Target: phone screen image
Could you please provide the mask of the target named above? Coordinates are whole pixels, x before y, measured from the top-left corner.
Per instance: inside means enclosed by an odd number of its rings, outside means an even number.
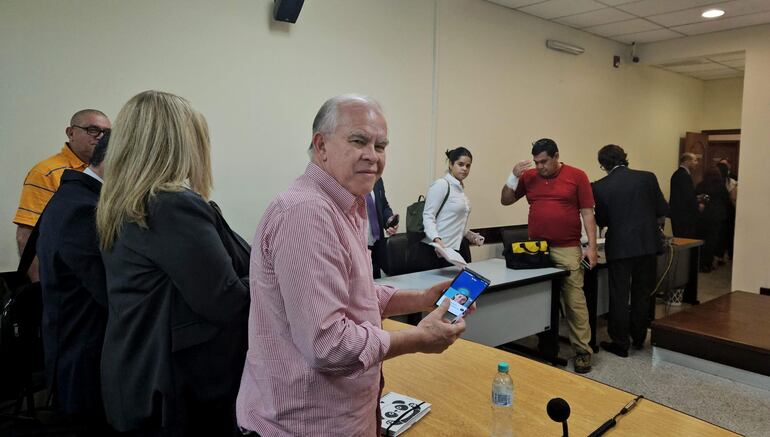
[[[489,285],[490,281],[482,276],[468,269],[463,269],[455,278],[450,286],[439,299],[435,305],[441,305],[445,299],[450,299],[450,305],[445,318],[453,319],[457,319],[461,317],[478,297]],[[455,316],[451,318],[450,314]]]

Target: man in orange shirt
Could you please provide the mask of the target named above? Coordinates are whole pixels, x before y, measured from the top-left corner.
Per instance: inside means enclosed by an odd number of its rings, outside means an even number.
[[[71,169],[82,171],[88,166],[94,149],[99,139],[112,128],[110,121],[103,112],[93,109],[85,109],[75,113],[72,117],[70,123],[65,132],[69,140],[63,147],[60,152],[38,163],[29,171],[24,181],[19,206],[13,222],[18,226],[16,236],[20,255],[21,254],[34,227],[47,203],[59,187],[61,176],[65,169]],[[38,281],[37,259],[28,270],[28,277],[33,281]]]

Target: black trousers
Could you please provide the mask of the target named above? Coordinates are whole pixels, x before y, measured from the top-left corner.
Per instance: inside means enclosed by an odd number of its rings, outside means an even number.
[[[722,241],[723,221],[705,221],[698,224],[698,237],[706,241],[701,251],[700,262],[700,267],[703,269],[709,269],[712,267],[715,256],[722,256],[724,252],[719,253],[719,248],[722,247]]]
[[[633,343],[639,345],[644,343],[650,318],[650,306],[649,301],[656,277],[656,254],[608,261],[609,287],[609,315],[608,332],[612,341],[627,349],[629,345],[629,336]]]

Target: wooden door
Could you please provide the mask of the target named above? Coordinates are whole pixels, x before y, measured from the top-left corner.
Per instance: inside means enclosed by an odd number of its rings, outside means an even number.
[[[693,182],[697,185],[702,179],[704,172],[706,156],[706,152],[708,149],[708,135],[706,134],[693,132],[687,132],[684,141],[682,153],[691,153],[695,154],[699,161],[698,165],[692,173]]]
[[[706,158],[709,167],[715,166],[721,159],[728,159],[731,164],[731,173],[738,175],[738,167],[737,169],[739,153],[739,141],[710,141],[708,144],[708,148],[706,154]]]

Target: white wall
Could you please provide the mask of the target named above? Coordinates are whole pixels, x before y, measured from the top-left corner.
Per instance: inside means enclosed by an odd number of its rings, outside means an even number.
[[[63,132],[73,112],[86,106],[101,109],[114,119],[123,103],[136,93],[148,89],[160,89],[184,96],[209,119],[212,138],[215,187],[213,198],[219,202],[234,229],[250,239],[267,202],[305,169],[313,115],[327,97],[346,92],[362,92],[378,98],[386,110],[390,131],[389,164],[384,175],[392,201],[403,206],[425,184],[430,135],[433,65],[433,1],[326,0],[306,2],[296,25],[272,22],[272,0],[233,0],[213,2],[206,0],[133,1],[101,0],[28,0],[0,2],[0,163],[4,180],[0,189],[0,268],[7,269],[16,263],[13,218],[22,182],[27,170],[39,160],[58,151],[66,138]]]
[[[770,287],[770,271],[767,260],[767,251],[770,246],[770,238],[765,221],[770,213],[770,197],[766,191],[770,183],[770,174],[767,170],[768,149],[770,141],[770,82],[768,78],[770,65],[770,24],[742,29],[649,44],[641,47],[640,55],[645,62],[658,63],[669,60],[746,50],[746,67],[743,86],[741,133],[741,151],[739,160],[740,178],[734,247],[735,251],[732,279],[732,289],[757,293],[760,287]]]
[[[332,0],[306,2],[296,25],[271,22],[271,0],[232,0],[217,2],[198,0],[132,0],[29,0],[0,2],[0,166],[4,178],[0,190],[0,268],[9,269],[16,263],[12,220],[24,174],[37,161],[57,151],[65,139],[63,131],[73,111],[86,107],[100,108],[114,118],[122,104],[135,93],[151,88],[175,92],[187,98],[209,119],[214,150],[215,197],[235,229],[250,238],[267,203],[305,168],[312,116],[324,99],[342,92],[364,92],[380,100],[386,111],[391,142],[385,176],[388,198],[401,213],[445,167],[443,150],[461,144],[469,146],[476,160],[467,186],[473,207],[472,223],[474,227],[526,223],[526,205],[499,207],[499,190],[513,161],[528,158],[531,141],[548,135],[561,145],[563,161],[585,169],[593,180],[602,176],[595,158],[598,148],[610,142],[623,145],[629,153],[632,166],[656,171],[665,193],[669,174],[675,169],[679,136],[700,126],[704,82],[640,65],[610,66],[613,54],[625,54],[627,47],[480,0]],[[545,38],[561,39],[586,47],[586,54],[577,57],[545,49]]]
[[[445,150],[459,144],[467,145],[474,154],[473,168],[466,186],[473,206],[472,221],[474,226],[483,227],[527,222],[528,207],[525,201],[506,208],[499,204],[500,190],[515,161],[531,158],[531,143],[542,137],[552,137],[560,146],[560,156],[564,162],[584,169],[592,180],[602,177],[596,157],[599,148],[610,143],[623,145],[633,166],[656,172],[666,194],[670,174],[676,168],[679,137],[699,126],[703,82],[650,67],[627,64],[618,69],[612,68],[612,56],[625,54],[629,48],[613,42],[516,12],[489,2],[456,0],[439,2],[437,163],[443,163]],[[563,40],[586,48],[584,55],[576,56],[545,49],[545,39]],[[436,174],[447,167],[437,164]]]
[[[731,78],[727,79],[704,81],[704,88],[703,113],[701,120],[701,130],[734,129],[740,128],[741,122],[741,116],[743,92],[743,78]]]

